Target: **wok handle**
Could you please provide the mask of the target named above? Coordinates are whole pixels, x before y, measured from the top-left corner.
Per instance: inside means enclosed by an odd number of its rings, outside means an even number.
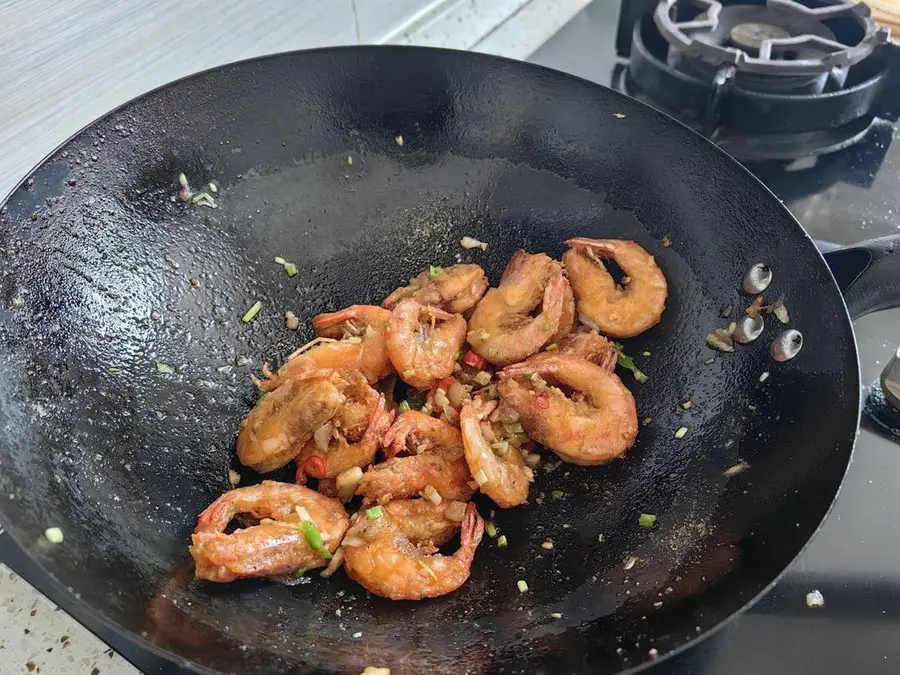
[[[855,245],[833,249],[823,253],[824,257],[844,297],[851,318],[855,319],[870,313],[882,310],[900,307],[900,235],[892,235],[865,241]]]

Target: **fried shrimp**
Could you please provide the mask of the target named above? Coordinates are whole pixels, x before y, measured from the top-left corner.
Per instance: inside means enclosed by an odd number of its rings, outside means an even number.
[[[570,354],[591,362],[610,372],[614,372],[617,361],[617,352],[613,343],[590,328],[582,327],[578,330],[574,331],[558,342],[555,354],[559,355]]]
[[[319,337],[295,351],[275,374],[266,366],[262,369],[266,379],[256,381],[261,391],[273,391],[290,378],[301,373],[321,368],[332,368],[343,371],[360,370],[370,383],[374,383],[394,372],[387,351],[385,331],[390,312],[382,308],[368,305],[354,305],[337,312],[317,315],[311,321]]]
[[[391,502],[378,516],[359,516],[346,535],[343,546],[347,574],[373,594],[396,600],[416,600],[444,595],[456,590],[468,579],[475,552],[483,536],[484,523],[471,502],[467,507],[461,533],[461,546],[452,556],[438,554],[434,549],[441,537],[421,537],[432,533],[436,528],[431,524],[422,528],[421,519],[408,512],[399,518],[394,510],[400,502]],[[460,524],[452,521],[454,529]]]
[[[422,304],[436,307],[448,312],[461,314],[473,308],[484,294],[488,287],[488,281],[484,271],[478,264],[459,264],[444,268],[433,266],[410,280],[408,285],[398,288],[383,301],[382,306],[392,310],[401,300],[412,299]]]
[[[369,468],[360,481],[357,492],[369,501],[415,497],[430,487],[441,499],[467,501],[475,491],[469,484],[472,480],[464,455],[462,440],[459,430],[447,423],[416,411],[408,411],[399,416],[385,436],[383,443],[388,460]]]
[[[400,301],[391,313],[387,326],[387,346],[390,359],[402,380],[420,390],[429,389],[437,381],[447,377],[452,373],[456,358],[464,343],[466,332],[466,322],[461,316],[423,305],[412,299]]]
[[[400,414],[384,438],[385,455],[389,458],[404,454],[419,454],[427,451],[452,459],[463,456],[461,435],[458,429],[447,423],[418,411],[411,410]]]
[[[380,446],[381,439],[392,423],[392,413],[386,410],[384,396],[370,386],[358,370],[343,375],[347,384],[344,391],[345,400],[332,419],[318,427],[296,456],[298,471],[298,480],[302,482],[306,474],[316,478],[332,478],[346,470],[355,467],[364,467],[372,462]]]
[[[397,499],[385,504],[382,508],[407,538],[417,543],[417,547],[422,551],[429,549],[434,552],[449,541],[459,530],[468,506],[460,502],[454,502],[463,510],[455,518],[451,518],[451,513],[457,508],[451,500],[436,505],[426,499]]]
[[[338,500],[326,497],[305,487],[271,481],[264,481],[257,485],[239,488],[225,493],[200,514],[189,550],[195,562],[195,578],[217,582],[229,582],[239,578],[287,575],[301,570],[322,567],[338,546],[350,523],[344,508]],[[225,530],[235,517],[244,513],[259,523],[227,534]],[[310,520],[314,527],[303,525],[304,520]]]
[[[632,394],[616,375],[601,367],[571,355],[543,354],[530,362],[509,366],[500,373],[499,393],[504,402],[519,413],[521,424],[530,437],[550,449],[563,459],[574,464],[593,465],[605,464],[620,456],[633,445],[638,431],[637,412]],[[572,391],[569,396],[558,387],[563,386]]]
[[[544,254],[529,254],[520,249],[513,256],[504,272],[499,286],[489,290],[476,307],[469,321],[467,338],[474,352],[494,364],[505,365],[518,362],[537,352],[546,344],[560,339],[571,330],[574,319],[574,308],[571,290],[560,265]],[[539,313],[531,316],[539,308]]]
[[[485,403],[477,401],[473,403],[464,403],[460,416],[461,430],[467,464],[475,482],[479,485],[480,490],[502,508],[508,508],[524,503],[527,499],[532,475],[518,449],[506,446],[505,452],[501,446],[495,449],[485,436],[486,432],[490,434],[489,424],[485,418],[497,407],[497,402]],[[482,425],[489,426],[485,430]]]
[[[635,336],[658,323],[664,309],[667,292],[667,281],[652,255],[634,241],[575,238],[566,242],[571,249],[562,257],[576,297],[578,314],[584,323],[611,337],[624,338]],[[621,285],[617,284],[603,263],[604,258],[611,259],[617,263],[624,273]]]
[[[330,421],[346,402],[345,390],[349,383],[334,371],[329,369],[322,369],[299,375],[286,381],[285,385],[265,396],[243,421],[237,443],[237,454],[241,463],[260,473],[264,473],[275,470],[285,465],[301,452],[305,444],[312,438],[315,431]]]

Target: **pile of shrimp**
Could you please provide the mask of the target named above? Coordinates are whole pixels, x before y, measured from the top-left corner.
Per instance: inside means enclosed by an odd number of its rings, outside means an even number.
[[[197,578],[217,582],[260,576],[287,583],[318,567],[327,578],[343,565],[347,575],[373,594],[393,599],[415,600],[448,594],[465,584],[485,526],[471,498],[479,491],[502,509],[526,503],[541,446],[574,465],[603,465],[624,454],[636,441],[638,421],[634,397],[615,373],[617,349],[609,339],[635,336],[659,322],[667,295],[666,280],[651,254],[632,241],[574,238],[561,261],[519,250],[512,256],[497,287],[490,288],[484,269],[474,263],[429,268],[389,295],[380,306],[357,305],[311,318],[318,338],[294,352],[275,373],[264,367],[259,401],[240,426],[236,452],[241,463],[263,475],[294,463],[295,484],[267,480],[224,493],[200,515],[190,548]],[[625,275],[617,283],[604,262],[612,259]],[[452,555],[440,551],[458,532],[460,544]]]

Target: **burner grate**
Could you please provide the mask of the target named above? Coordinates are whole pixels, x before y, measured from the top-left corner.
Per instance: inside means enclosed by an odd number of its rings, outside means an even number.
[[[707,0],[664,0],[645,12],[632,27],[628,67],[617,82],[621,89],[689,124],[742,160],[786,159],[835,152],[862,139],[872,130],[879,104],[888,88],[889,46],[876,44],[886,34],[875,26],[865,8],[834,5],[808,8],[810,12],[796,11],[794,2],[771,0],[766,4]],[[795,46],[811,37],[846,47],[845,51],[824,53],[803,46],[781,59],[773,58],[777,50],[759,52],[766,41],[790,39]],[[688,33],[691,46],[685,51],[659,28],[659,10],[666,9]],[[756,72],[754,63],[734,57],[737,52],[759,59],[766,54],[773,72]],[[780,66],[812,61],[818,64],[810,73]],[[705,58],[706,53],[719,54],[714,58]]]
[[[668,43],[681,54],[698,59],[712,66],[733,66],[736,72],[786,76],[817,75],[855,65],[870,55],[876,47],[887,41],[889,30],[877,26],[867,5],[836,2],[814,7],[790,0],[769,0],[763,5],[738,5],[726,6],[717,0],[661,0],[653,13],[654,23]],[[851,21],[855,28],[850,39],[840,39],[828,28],[827,22],[836,20]]]

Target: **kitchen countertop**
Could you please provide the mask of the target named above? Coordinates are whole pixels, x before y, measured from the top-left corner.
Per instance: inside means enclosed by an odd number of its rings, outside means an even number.
[[[138,671],[88,630],[83,627],[4,565],[0,563],[0,596],[4,608],[0,612],[0,673],[43,673],[47,675],[75,673],[89,675],[137,675]]]

